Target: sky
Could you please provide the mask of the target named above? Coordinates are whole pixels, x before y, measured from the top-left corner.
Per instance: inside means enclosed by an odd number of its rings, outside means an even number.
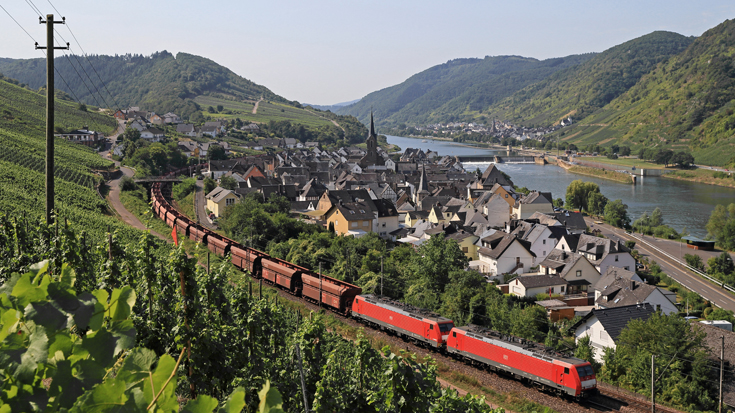
[[[327,105],[358,99],[370,93],[402,82],[414,74],[452,59],[504,55],[517,55],[542,59],[592,52],[598,52],[657,30],[671,31],[688,36],[697,36],[728,19],[735,18],[735,1],[729,0],[544,1],[518,0],[497,1],[489,0],[311,0],[307,1],[263,0],[197,0],[128,0],[124,2],[105,0],[0,0],[0,4],[38,43],[45,44],[45,27],[39,24],[34,6],[44,15],[58,11],[67,19],[68,28],[58,26],[58,33],[72,44],[72,52],[81,53],[68,29],[75,35],[87,54],[151,54],[157,51],[184,52],[208,58],[288,99],[312,104]],[[34,50],[34,41],[0,8],[0,58],[42,58],[42,52]]]

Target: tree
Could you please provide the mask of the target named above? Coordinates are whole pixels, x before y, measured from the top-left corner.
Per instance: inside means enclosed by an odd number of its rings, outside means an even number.
[[[621,146],[620,148],[619,155],[622,156],[630,156],[631,152],[631,151],[630,147],[626,146]]]
[[[592,215],[600,216],[604,214],[604,210],[608,200],[606,197],[599,192],[591,192],[587,201],[588,207],[588,212]]]
[[[210,193],[212,191],[217,187],[217,185],[216,181],[209,177],[208,177],[203,180],[203,184],[204,190],[205,195]]]
[[[728,321],[735,324],[735,317],[733,311],[720,308],[716,308],[706,316],[706,319],[711,321],[718,320],[723,320]]]
[[[217,110],[218,112],[222,112],[224,108],[223,105],[217,105]]]
[[[731,203],[727,207],[718,204],[711,214],[705,228],[706,228],[710,236],[715,238],[721,245],[724,243],[731,246],[735,243],[735,234],[730,234],[731,230],[735,230],[734,226],[728,226],[727,232],[723,235],[723,232],[728,223],[735,221],[735,203]]]
[[[87,112],[87,107],[84,103],[80,103],[78,106],[78,110],[82,111]]]
[[[607,223],[611,225],[624,228],[630,225],[630,219],[627,213],[628,206],[623,203],[622,200],[619,199],[614,201],[607,203],[604,210],[604,218]]]
[[[710,258],[707,263],[709,268],[708,272],[711,274],[717,274],[728,275],[732,273],[735,269],[732,258],[726,250],[716,257]]]
[[[210,145],[210,146],[207,153],[207,158],[210,160],[223,160],[227,159],[227,156],[225,150],[222,146],[218,145]]]
[[[575,180],[567,187],[566,196],[566,204],[568,208],[583,210],[588,212],[588,202],[590,194],[594,192],[600,192],[599,187],[596,183],[590,182],[585,182],[581,180]]]
[[[670,163],[673,156],[673,151],[669,150],[659,150],[655,156],[653,160],[658,164],[662,164],[666,167]]]
[[[594,355],[594,349],[592,345],[590,335],[586,335],[578,340],[577,344],[577,348],[575,349],[574,356],[581,359],[589,362],[592,366],[594,371],[599,371],[599,363],[595,360]]]
[[[711,393],[713,388],[709,383],[713,371],[709,368],[708,350],[704,341],[705,333],[690,327],[689,323],[677,314],[669,316],[654,312],[647,320],[632,319],[621,332],[617,340],[616,356],[619,366],[624,366],[625,372],[623,380],[635,390],[650,394],[651,390],[651,355],[658,355],[655,374],[659,379],[656,389],[657,398],[684,406],[695,406],[702,410],[710,410],[715,403]]]
[[[695,268],[701,271],[703,271],[705,266],[704,267],[704,263],[702,259],[699,255],[693,254],[685,254],[684,257],[685,262],[691,267]]]
[[[681,168],[685,168],[689,166],[694,163],[694,159],[692,155],[683,151],[676,152],[671,158],[670,162],[676,165]]]
[[[423,278],[428,281],[428,286],[441,294],[449,280],[449,273],[456,270],[461,270],[465,268],[469,260],[461,250],[456,241],[449,239],[445,239],[443,235],[439,234],[432,237],[420,246],[416,255],[410,264],[412,271],[415,275]]]
[[[140,138],[140,131],[134,128],[130,127],[126,128],[123,134],[123,139],[124,141],[135,142]]]
[[[225,189],[231,190],[235,190],[237,187],[237,182],[233,177],[229,176],[224,176],[220,178],[220,182],[219,186]]]
[[[553,206],[559,208],[563,208],[564,204],[564,200],[561,198],[557,198],[553,200]]]
[[[208,106],[207,111],[210,113],[215,113],[215,108],[212,106]]]
[[[662,212],[660,208],[656,207],[653,211],[650,218],[649,226],[653,227],[657,227],[663,225]]]

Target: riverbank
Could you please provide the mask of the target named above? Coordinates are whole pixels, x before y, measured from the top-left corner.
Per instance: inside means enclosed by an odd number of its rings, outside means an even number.
[[[629,174],[603,169],[571,164],[562,160],[558,160],[558,165],[563,168],[572,173],[600,178],[610,180],[621,183],[631,184],[635,184],[635,176]]]
[[[708,169],[696,168],[697,169],[685,170],[676,170],[663,175],[664,178],[673,179],[698,183],[709,185],[720,186],[730,188],[735,188],[735,174],[727,172],[712,171]]]

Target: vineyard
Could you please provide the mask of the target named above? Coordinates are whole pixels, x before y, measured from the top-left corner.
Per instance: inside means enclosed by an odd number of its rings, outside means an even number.
[[[126,243],[114,234],[111,241],[91,242],[69,225],[48,226],[36,220],[13,219],[0,214],[0,283],[0,372],[4,376],[0,401],[16,411],[44,410],[145,411],[155,406],[155,411],[174,412],[186,404],[185,411],[214,411],[219,404],[228,412],[247,411],[327,412],[344,411],[381,412],[492,412],[482,398],[459,397],[455,391],[443,389],[436,380],[436,366],[432,359],[418,360],[413,355],[392,353],[387,347],[377,351],[360,335],[353,343],[328,330],[324,316],[282,304],[273,291],[263,292],[247,277],[240,276],[228,262],[209,270],[196,265],[197,257],[188,258],[184,250],[159,241],[149,233],[140,233],[136,240]]]
[[[0,130],[10,131],[35,137],[45,137],[45,96],[28,90],[4,81],[0,81]],[[80,128],[86,125],[91,130],[99,131],[107,135],[111,134],[117,126],[114,118],[105,114],[80,111],[77,103],[55,100],[55,126],[66,131]]]

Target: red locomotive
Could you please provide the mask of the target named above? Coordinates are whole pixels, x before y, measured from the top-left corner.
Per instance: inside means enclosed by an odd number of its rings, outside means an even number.
[[[475,326],[453,327],[447,340],[447,352],[472,363],[486,366],[492,370],[505,372],[513,376],[551,390],[557,393],[577,397],[583,397],[596,390],[596,378],[590,363],[580,359],[561,356],[536,343]]]
[[[395,333],[399,336],[419,344],[435,348],[444,348],[449,333],[454,325],[453,321],[426,310],[383,297],[371,295],[361,295],[356,297],[352,305],[352,317],[361,320],[382,330],[388,330]]]

